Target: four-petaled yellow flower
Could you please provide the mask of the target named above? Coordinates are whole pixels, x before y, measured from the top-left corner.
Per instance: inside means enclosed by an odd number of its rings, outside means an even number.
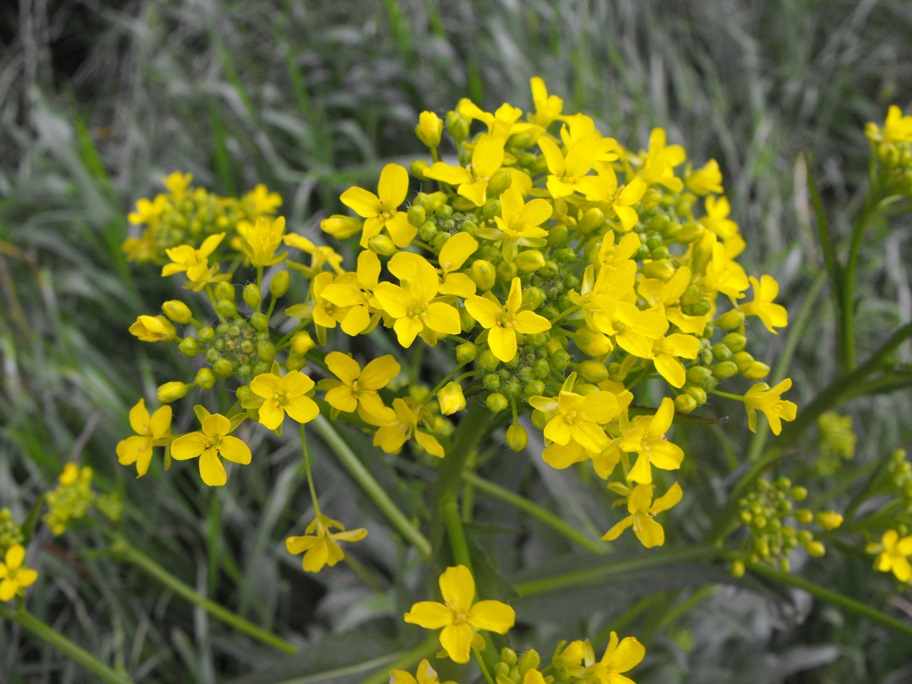
[[[630,515],[612,527],[601,539],[611,541],[617,538],[627,528],[632,527],[636,536],[646,548],[664,545],[665,535],[663,527],[653,519],[655,515],[672,508],[681,501],[683,493],[679,484],[675,483],[667,492],[653,503],[653,485],[638,484],[628,495],[628,511]],[[614,485],[619,490],[624,485]]]
[[[5,562],[0,562],[0,601],[9,601],[37,580],[38,572],[24,565],[25,549],[21,544],[15,544],[7,549],[5,556]]]
[[[251,380],[250,388],[254,395],[263,399],[263,403],[259,406],[258,421],[268,429],[275,430],[280,427],[286,414],[298,423],[306,423],[314,419],[319,413],[319,406],[305,394],[313,389],[315,384],[311,378],[300,371],[294,370],[281,377],[272,373],[261,373]]]
[[[578,678],[585,682],[604,684],[635,684],[632,680],[622,674],[629,671],[641,662],[645,655],[645,648],[635,637],[627,637],[620,641],[616,632],[612,631],[610,635],[609,643],[600,661],[590,664],[589,660],[594,660],[594,656],[590,656],[591,645],[587,651],[586,662],[589,666],[580,673]]]
[[[129,417],[130,426],[137,434],[118,442],[116,449],[119,463],[123,465],[136,464],[137,472],[137,477],[142,477],[147,473],[152,457],[153,447],[166,445],[170,440],[170,432],[172,417],[172,408],[168,406],[163,406],[154,411],[151,417],[145,405],[144,399],[140,399],[138,403],[130,410]]]
[[[275,253],[282,243],[285,235],[285,218],[281,216],[273,220],[265,217],[256,218],[256,223],[242,222],[237,226],[237,231],[241,237],[241,248],[254,267],[261,268],[277,264],[284,260],[287,256],[286,251],[279,254]]]
[[[166,254],[172,262],[163,267],[161,275],[165,277],[182,272],[186,273],[187,278],[194,284],[205,283],[214,273],[208,263],[208,258],[215,250],[225,237],[226,233],[219,233],[206,238],[198,250],[189,245],[179,245],[173,248],[166,249]]]
[[[343,559],[345,555],[337,542],[356,542],[366,538],[367,530],[360,528],[346,531],[345,526],[339,522],[322,515],[317,515],[313,521],[306,528],[304,536],[294,536],[286,538],[286,548],[291,554],[295,555],[303,553],[302,566],[304,571],[311,572],[318,572],[326,565],[333,566]],[[331,528],[337,528],[339,532],[331,532]]]
[[[400,366],[393,356],[388,354],[369,362],[363,369],[351,356],[338,352],[331,352],[326,356],[325,361],[330,372],[337,376],[338,380],[330,379],[321,381],[320,388],[328,390],[325,396],[326,402],[339,411],[350,413],[357,410],[362,419],[373,425],[389,423],[396,419],[395,411],[384,404],[378,392],[400,373]]]
[[[746,315],[757,316],[771,333],[777,334],[776,327],[785,327],[788,323],[788,314],[786,309],[781,305],[773,303],[779,292],[779,285],[773,277],[768,275],[762,275],[759,281],[752,276],[748,277],[754,292],[754,298],[752,302],[740,305],[738,309]]]
[[[371,423],[379,427],[373,439],[373,445],[378,446],[386,453],[394,454],[399,452],[406,441],[414,437],[418,444],[430,454],[438,458],[444,458],[445,452],[442,446],[434,436],[417,428],[421,420],[421,415],[426,415],[426,409],[420,406],[413,408],[406,400],[397,397],[393,399],[392,407],[395,413],[395,419],[389,422],[377,423]]]
[[[360,245],[366,248],[371,237],[379,234],[383,228],[386,228],[395,245],[400,248],[408,247],[418,230],[408,222],[407,214],[398,210],[405,200],[408,191],[409,179],[407,170],[399,164],[387,164],[382,171],[378,185],[378,195],[357,186],[348,189],[340,197],[340,201],[365,219]]]
[[[897,579],[902,582],[908,582],[912,577],[912,566],[908,558],[912,553],[912,534],[901,538],[896,530],[888,530],[883,536],[880,544],[869,544],[866,549],[868,553],[879,553],[875,561],[875,566],[878,571],[885,572],[892,572]]]
[[[227,481],[227,474],[219,457],[244,465],[251,463],[251,450],[241,439],[229,435],[233,428],[231,420],[220,414],[210,414],[201,419],[202,430],[190,433],[177,438],[171,444],[171,456],[177,460],[186,460],[199,457],[199,468],[202,481],[209,486],[223,486]],[[204,409],[197,413],[205,413]]]
[[[415,676],[408,672],[403,670],[394,670],[389,673],[390,677],[389,684],[439,684],[438,674],[430,665],[428,659],[423,659],[418,665]],[[446,684],[453,684],[449,682]]]
[[[771,429],[775,435],[779,435],[782,430],[781,421],[791,421],[795,419],[797,414],[797,405],[793,402],[781,399],[781,395],[790,389],[792,385],[791,379],[787,378],[771,388],[767,383],[758,383],[749,388],[744,397],[744,402],[748,416],[748,424],[751,431],[756,433],[756,411],[760,410],[766,415]]]
[[[458,194],[470,200],[477,206],[483,206],[487,200],[487,188],[490,180],[503,164],[505,139],[488,134],[483,134],[478,138],[472,153],[472,161],[467,167],[453,166],[438,161],[423,172],[426,177],[452,185],[456,185]]]
[[[652,466],[665,470],[674,470],[679,469],[685,454],[680,447],[665,439],[665,434],[672,424],[674,416],[674,401],[666,396],[654,416],[639,416],[635,418],[619,443],[620,449],[625,452],[638,454],[637,459],[627,476],[629,481],[647,485],[652,483]]]
[[[505,304],[501,305],[495,300],[473,295],[465,300],[465,305],[470,315],[484,327],[488,329],[487,343],[495,357],[504,362],[509,362],[515,357],[518,349],[517,333],[530,334],[541,333],[551,328],[551,322],[542,316],[531,311],[519,311],[522,304],[521,280],[516,276],[512,281],[510,291]]]
[[[405,622],[418,625],[426,629],[441,629],[440,644],[454,662],[465,663],[469,661],[471,648],[477,630],[485,630],[505,634],[515,625],[515,611],[507,604],[494,600],[475,601],[475,583],[471,571],[462,564],[446,569],[439,579],[439,584],[444,603],[425,601],[415,603],[409,612],[404,615]]]

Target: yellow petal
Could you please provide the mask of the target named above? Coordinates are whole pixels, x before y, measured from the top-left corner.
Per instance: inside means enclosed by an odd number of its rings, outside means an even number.
[[[505,603],[493,600],[483,600],[474,604],[468,613],[468,622],[478,629],[491,631],[501,634],[505,634],[514,626],[516,617],[514,609]]]
[[[455,335],[461,333],[461,325],[458,311],[451,305],[440,302],[430,303],[428,307],[425,323],[427,327],[436,332]]]
[[[457,565],[446,569],[439,579],[439,586],[446,605],[458,612],[465,612],[470,609],[475,595],[475,582],[470,570],[465,565]]]
[[[325,361],[329,370],[341,380],[343,384],[350,385],[360,377],[362,371],[360,365],[349,355],[335,351],[330,353],[325,357]]]
[[[510,361],[516,356],[517,350],[517,341],[515,331],[511,328],[505,328],[496,326],[489,329],[488,344],[494,356],[505,363]]]
[[[501,307],[488,299],[478,296],[472,296],[465,300],[466,309],[472,317],[485,328],[493,328],[496,324],[497,318],[501,311]]]
[[[385,205],[387,209],[394,209],[399,207],[404,201],[408,193],[409,179],[408,172],[403,166],[396,164],[387,164],[382,170],[378,185],[378,196],[380,201]]]
[[[441,644],[444,649],[452,660],[457,663],[468,663],[470,659],[470,655],[472,643],[474,636],[474,631],[471,626],[465,623],[455,624],[444,627],[440,635]]]
[[[247,444],[238,438],[229,435],[221,438],[218,450],[221,456],[226,459],[233,462],[245,465],[250,464],[252,456],[251,451]]]
[[[131,427],[138,435],[145,435],[149,428],[150,417],[145,405],[144,399],[140,399],[138,403],[132,407],[129,413],[129,422]]]
[[[319,407],[313,400],[307,397],[301,396],[288,402],[284,408],[288,415],[297,422],[303,424],[311,421],[319,415]]]
[[[404,615],[404,622],[418,625],[426,629],[438,629],[452,624],[454,619],[454,614],[452,610],[439,602],[423,601],[414,604],[409,612]]]
[[[171,455],[174,459],[181,460],[185,460],[195,458],[201,455],[205,449],[208,442],[205,436],[200,432],[193,432],[177,438],[171,442]]]
[[[340,201],[353,210],[360,216],[366,218],[377,217],[382,212],[381,200],[374,194],[362,188],[354,186],[348,189],[340,195]]]
[[[210,448],[205,450],[200,457],[199,466],[200,474],[204,483],[209,486],[223,486],[227,481],[227,475],[224,467],[214,450]]]

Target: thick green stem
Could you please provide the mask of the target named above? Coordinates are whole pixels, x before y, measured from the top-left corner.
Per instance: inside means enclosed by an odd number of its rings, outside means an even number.
[[[326,418],[320,414],[312,423],[358,484],[402,536],[413,545],[423,558],[429,559],[432,551],[430,542],[399,509],[386,492],[366,468],[349,446],[335,430]]]
[[[486,480],[466,470],[462,477],[465,482],[470,484],[480,491],[496,498],[526,513],[554,530],[572,542],[595,554],[603,554],[607,552],[607,546],[585,535],[556,515],[539,505],[507,489]]]
[[[119,673],[110,668],[87,651],[71,641],[38,618],[28,612],[22,606],[14,610],[0,604],[0,618],[10,619],[15,622],[34,635],[79,664],[85,669],[96,677],[98,681],[111,684],[131,684],[132,680],[128,676]]]
[[[472,401],[455,432],[451,444],[439,469],[434,491],[431,524],[431,541],[435,549],[441,549],[445,530],[446,530],[452,552],[457,561],[471,568],[468,556],[468,547],[458,508],[458,489],[470,454],[486,434],[484,419],[489,413],[484,404],[478,401]]]
[[[150,558],[121,539],[112,544],[112,549],[117,557],[136,566],[181,597],[202,608],[218,619],[263,643],[289,654],[297,653],[299,649],[289,642],[270,632],[253,624],[242,617],[200,594],[191,587],[173,575]]]
[[[754,574],[764,576],[777,582],[803,590],[815,597],[883,625],[908,636],[912,636],[912,627],[882,612],[856,600],[813,583],[801,577],[785,573],[763,564],[755,564],[749,567],[749,571]]]

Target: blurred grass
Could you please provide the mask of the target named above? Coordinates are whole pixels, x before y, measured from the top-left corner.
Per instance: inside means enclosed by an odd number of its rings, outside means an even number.
[[[834,208],[855,205],[864,181],[868,148],[861,131],[866,120],[879,120],[892,101],[907,107],[912,79],[912,5],[901,0],[845,2],[715,0],[699,3],[508,1],[269,2],[149,0],[112,4],[74,0],[48,4],[26,1],[0,7],[0,359],[3,387],[0,421],[0,501],[21,520],[68,459],[84,462],[129,499],[127,527],[134,543],[192,585],[257,622],[315,643],[325,635],[356,628],[406,644],[415,637],[393,619],[418,581],[413,558],[377,524],[372,529],[363,556],[392,586],[388,601],[364,610],[364,594],[351,572],[306,578],[281,547],[282,536],[301,527],[309,508],[293,444],[263,444],[270,452],[220,493],[202,492],[193,472],[153,473],[138,483],[115,462],[114,445],[127,431],[128,407],[186,366],[179,356],[140,345],[125,331],[138,313],[155,311],[170,289],[150,269],[128,267],[119,249],[134,200],[157,193],[161,177],[180,168],[217,193],[243,192],[262,182],[283,195],[289,225],[314,227],[319,216],[338,210],[337,193],[356,181],[372,184],[383,163],[422,152],[411,131],[422,109],[444,111],[465,95],[486,107],[529,104],[528,78],[540,74],[571,110],[595,115],[605,131],[633,146],[646,144],[651,126],[667,127],[670,141],[684,143],[695,166],[716,157],[748,244],[747,263],[780,278],[782,300],[794,305],[820,262],[800,173],[804,158],[821,191],[837,236],[847,234],[847,214]],[[148,589],[145,576],[101,558],[87,560],[68,539],[43,538],[41,590],[30,597],[29,608],[104,660],[125,667],[138,681],[207,682],[264,668],[277,660],[178,601]],[[717,670],[754,651],[774,660],[791,643],[848,643],[822,676],[859,681],[901,680],[908,650],[865,623],[795,603],[782,593],[756,603],[713,601],[658,639],[641,682],[679,682],[689,670],[702,682],[732,681]],[[908,238],[899,232],[873,241],[865,259],[859,327],[878,332],[909,319]],[[604,499],[562,477],[534,478],[531,465],[515,461],[490,473],[533,499],[552,502],[570,518],[605,525]],[[862,462],[910,441],[909,397],[895,394],[853,404]],[[834,322],[824,294],[798,345],[791,373],[803,402],[834,376]],[[0,624],[0,681],[83,681],[74,665]],[[746,446],[735,436],[721,449],[710,431],[680,433],[701,467],[689,475],[696,499],[711,500]],[[504,547],[493,533],[483,548],[507,569],[532,565],[564,548],[551,532],[484,498],[482,502],[506,525],[531,531],[522,544]],[[329,458],[317,459],[322,490],[343,519],[368,520],[353,486]],[[820,576],[880,602],[889,588],[859,563],[836,560],[812,566]],[[383,461],[375,466],[388,483],[405,476],[415,511],[424,477]],[[709,513],[692,504],[677,534],[697,539]],[[755,610],[757,624],[717,627],[726,608]],[[585,627],[603,628],[623,607],[595,611]],[[782,682],[799,670],[785,654],[773,670]],[[542,625],[539,633],[558,638],[559,628]],[[102,545],[90,531],[82,543]],[[873,334],[860,356],[879,342]]]

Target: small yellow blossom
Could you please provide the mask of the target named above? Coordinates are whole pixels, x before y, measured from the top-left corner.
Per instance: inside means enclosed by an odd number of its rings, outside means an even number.
[[[292,370],[282,377],[272,373],[259,374],[250,381],[250,388],[254,395],[263,399],[263,403],[259,406],[258,421],[268,429],[275,430],[281,425],[286,414],[298,423],[306,423],[314,419],[319,413],[319,406],[305,394],[314,388],[314,383],[311,378],[297,370]]]
[[[651,548],[664,545],[665,535],[663,527],[654,520],[654,516],[675,506],[682,500],[683,493],[679,484],[675,483],[665,494],[653,502],[653,485],[639,484],[628,494],[628,511],[630,515],[612,527],[601,539],[611,541],[619,537],[622,532],[628,528],[633,527],[633,531],[644,547]]]
[[[169,442],[172,417],[172,410],[170,406],[161,406],[150,416],[143,398],[138,403],[130,410],[129,417],[130,426],[137,434],[118,442],[116,449],[119,463],[123,465],[136,464],[137,472],[137,477],[142,477],[147,473],[155,446],[163,446]]]
[[[471,571],[461,564],[445,570],[438,581],[444,603],[425,601],[415,603],[409,612],[404,615],[405,622],[418,625],[426,629],[441,629],[440,644],[454,662],[465,663],[469,662],[472,643],[478,630],[492,631],[504,635],[515,625],[515,611],[507,604],[494,600],[475,601],[475,583]]]
[[[227,278],[227,275],[217,276],[219,265],[209,266],[208,257],[214,252],[226,235],[224,232],[206,238],[198,250],[189,245],[179,245],[173,248],[166,249],[166,253],[172,262],[163,267],[161,275],[165,277],[179,273],[184,272],[189,280],[192,289],[200,291],[206,284]]]
[[[415,128],[415,133],[419,140],[429,148],[437,148],[440,144],[444,123],[436,113],[429,111],[423,111],[419,116],[419,122]]]
[[[449,382],[437,393],[437,397],[440,408],[441,414],[446,415],[451,415],[465,408],[466,404],[466,400],[461,385],[456,382]]]
[[[140,315],[130,327],[128,331],[142,341],[149,342],[170,341],[175,339],[176,335],[176,329],[169,319],[162,315],[156,316]]]
[[[395,420],[396,416],[395,412],[384,404],[377,391],[388,385],[400,372],[400,366],[393,356],[388,354],[369,362],[363,369],[351,356],[338,352],[330,352],[325,359],[328,368],[339,380],[330,379],[321,381],[320,388],[328,390],[324,400],[337,410],[349,413],[357,410],[362,419],[373,425],[388,423]]]
[[[652,483],[652,466],[665,470],[674,470],[679,469],[685,454],[680,447],[665,439],[665,434],[672,424],[674,416],[674,401],[666,396],[654,416],[636,416],[621,440],[619,446],[622,451],[629,453],[638,453],[637,459],[627,476],[629,481],[647,485]]]
[[[419,664],[416,671],[416,677],[407,671],[399,670],[394,670],[389,673],[390,677],[389,684],[439,684],[438,674],[430,665],[428,659],[423,659]],[[451,681],[444,684],[456,684]]]
[[[245,221],[238,224],[237,231],[242,239],[240,244],[244,254],[255,268],[262,268],[280,263],[288,256],[286,252],[276,254],[276,250],[280,247],[285,236],[285,218],[281,216],[273,220],[265,217],[258,217],[254,224]]]
[[[912,577],[912,566],[908,558],[912,553],[912,534],[901,538],[896,530],[888,530],[883,536],[880,544],[869,544],[866,548],[867,553],[877,553],[878,555],[875,561],[875,566],[878,571],[885,572],[892,572],[897,579],[902,582],[908,582]]]
[[[438,458],[444,458],[445,452],[442,446],[434,436],[417,428],[425,411],[422,407],[414,408],[405,400],[400,398],[394,398],[392,407],[396,415],[394,420],[380,424],[373,440],[373,445],[378,446],[386,453],[393,454],[398,453],[406,442],[413,437],[428,453]]]
[[[797,415],[797,405],[793,402],[781,399],[781,395],[790,389],[792,385],[791,379],[787,378],[771,388],[765,383],[758,383],[749,388],[744,397],[744,401],[748,416],[748,424],[751,431],[756,432],[756,411],[760,409],[767,417],[771,430],[775,435],[779,435],[782,430],[781,421],[793,421]]]
[[[37,581],[38,572],[22,564],[25,558],[25,549],[22,545],[16,544],[7,549],[5,556],[5,562],[0,562],[0,601],[9,601],[17,595],[24,595],[24,589]]]
[[[473,150],[471,163],[467,167],[454,166],[441,162],[436,162],[425,171],[425,176],[457,187],[458,194],[470,200],[477,206],[483,206],[487,200],[487,188],[490,180],[503,164],[505,139],[488,134],[483,134],[478,139]]]
[[[779,292],[779,285],[773,277],[768,275],[762,275],[759,281],[752,276],[748,277],[754,292],[754,298],[752,302],[740,305],[738,309],[746,315],[757,316],[771,333],[777,334],[776,327],[785,327],[788,323],[788,314],[786,309],[781,305],[773,303]]]
[[[711,193],[720,194],[723,192],[722,181],[722,175],[718,163],[715,159],[712,159],[701,168],[692,171],[688,168],[685,181],[688,190],[695,194],[703,196]]]
[[[356,542],[366,538],[367,530],[360,528],[346,531],[345,526],[339,522],[322,515],[317,515],[313,521],[307,526],[304,536],[294,536],[286,538],[286,547],[289,553],[296,555],[303,553],[302,566],[303,570],[309,572],[319,572],[325,565],[334,566],[346,556],[337,542]],[[334,528],[340,532],[330,532]]]
[[[407,170],[399,164],[387,164],[382,171],[379,181],[377,194],[356,186],[348,189],[340,197],[340,201],[365,219],[360,246],[366,248],[371,237],[379,234],[383,228],[387,230],[395,245],[401,249],[408,247],[418,230],[408,222],[406,213],[398,210],[405,200],[408,191],[409,179]]]
[[[190,433],[177,438],[171,443],[171,456],[177,460],[184,460],[199,458],[199,468],[202,481],[209,486],[223,486],[227,481],[227,474],[219,457],[244,465],[250,464],[252,456],[250,449],[243,441],[229,434],[233,429],[231,420],[220,414],[210,414],[201,419],[202,430]]]
[[[586,642],[588,647],[584,662],[588,666],[576,675],[578,679],[588,683],[596,684],[635,684],[632,680],[623,675],[641,662],[645,655],[645,648],[635,637],[627,637],[620,641],[616,632],[612,631],[610,635],[609,643],[602,657],[598,662],[594,662],[594,657],[591,653],[591,646]]]
[[[488,329],[488,344],[495,357],[504,362],[508,362],[515,357],[518,349],[517,333],[530,334],[541,333],[551,328],[551,323],[544,317],[531,311],[519,311],[522,304],[521,280],[516,276],[512,281],[510,291],[505,304],[501,305],[490,294],[491,299],[474,295],[465,300],[465,305],[470,315],[484,327]]]

